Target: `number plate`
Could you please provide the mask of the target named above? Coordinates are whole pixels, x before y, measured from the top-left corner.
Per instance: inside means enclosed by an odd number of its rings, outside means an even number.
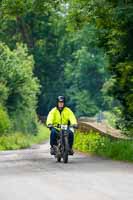
[[[68,125],[61,125],[61,129],[63,130],[67,130],[68,129]]]

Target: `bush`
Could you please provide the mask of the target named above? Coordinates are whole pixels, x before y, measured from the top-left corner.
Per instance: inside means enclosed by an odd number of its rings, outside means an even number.
[[[114,127],[116,127],[116,123],[117,117],[113,112],[105,111],[103,114],[106,122],[111,126]]]
[[[49,130],[45,127],[41,125],[39,127],[39,132],[35,135],[34,136],[29,134],[25,134],[18,132],[13,134],[1,136],[0,139],[0,150],[9,150],[22,149],[27,148],[33,145],[34,144],[36,144],[42,142],[47,139],[48,139],[49,135]]]
[[[133,161],[133,141],[131,140],[121,140],[123,139],[112,140],[109,138],[105,136],[102,136],[98,133],[90,132],[92,133],[83,133],[77,132],[75,136],[75,149],[85,152],[92,153],[102,156],[111,158],[115,160]]]
[[[133,161],[133,141],[123,140],[116,140],[112,141],[107,138],[104,138],[104,143],[103,147],[99,148],[97,152],[98,155],[105,156],[113,159],[116,160]]]
[[[37,133],[38,131],[38,127],[39,125],[36,113],[33,111],[29,111],[28,113],[28,108],[26,112],[24,111],[17,111],[12,114],[12,118],[10,119],[12,119],[13,129],[14,130],[17,132],[22,132],[26,134],[31,134],[33,135]]]
[[[0,96],[1,94],[0,103],[2,105],[6,105],[6,107],[12,123],[12,127],[14,131],[18,131],[26,133],[30,133],[38,131],[37,130],[37,121],[35,116],[37,101],[37,96],[39,93],[39,88],[40,88],[38,79],[35,77],[33,72],[34,68],[34,61],[33,56],[29,55],[28,52],[27,47],[21,44],[17,44],[17,45],[16,49],[12,50],[6,45],[0,42]]]
[[[77,150],[82,150],[84,152],[96,152],[96,151],[100,144],[99,142],[100,140],[100,135],[98,133],[94,134],[95,133],[88,133],[90,134],[86,133],[84,134],[80,133],[77,133],[75,137],[75,148],[79,149]]]
[[[0,136],[4,134],[9,132],[10,126],[10,121],[9,117],[7,113],[1,105],[0,108]]]

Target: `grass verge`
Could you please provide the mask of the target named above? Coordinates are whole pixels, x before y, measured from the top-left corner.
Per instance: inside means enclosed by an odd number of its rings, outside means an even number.
[[[102,136],[98,133],[91,132],[89,133],[83,133],[77,132],[75,135],[75,143],[74,145],[75,149],[79,150],[80,151],[89,153],[105,157],[110,158],[114,160],[131,161],[132,163],[133,159],[133,141],[131,140],[121,140],[123,139],[111,140],[110,138],[103,136]]]
[[[13,150],[27,148],[33,145],[33,144],[37,144],[42,142],[49,138],[49,131],[45,126],[41,125],[39,125],[39,133],[38,131],[37,135],[31,135],[19,133],[15,133],[8,136],[1,136],[0,139],[0,150]]]

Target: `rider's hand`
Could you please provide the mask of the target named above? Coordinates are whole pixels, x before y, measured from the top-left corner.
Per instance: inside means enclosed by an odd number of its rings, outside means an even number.
[[[61,128],[61,125],[59,124],[58,123],[57,128]]]
[[[48,124],[47,128],[48,127],[50,130],[54,127],[53,126],[52,124]]]
[[[73,124],[73,128],[77,129],[78,128],[78,124]]]

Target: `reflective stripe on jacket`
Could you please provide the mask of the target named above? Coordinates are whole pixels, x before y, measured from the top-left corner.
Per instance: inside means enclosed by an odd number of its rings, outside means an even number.
[[[60,124],[67,125],[70,120],[70,124],[72,124],[70,125],[77,124],[77,121],[75,116],[73,112],[68,107],[64,107],[64,109],[60,112],[56,106],[55,108],[54,108],[49,112],[46,122],[47,125],[51,124],[56,126],[56,125]]]

